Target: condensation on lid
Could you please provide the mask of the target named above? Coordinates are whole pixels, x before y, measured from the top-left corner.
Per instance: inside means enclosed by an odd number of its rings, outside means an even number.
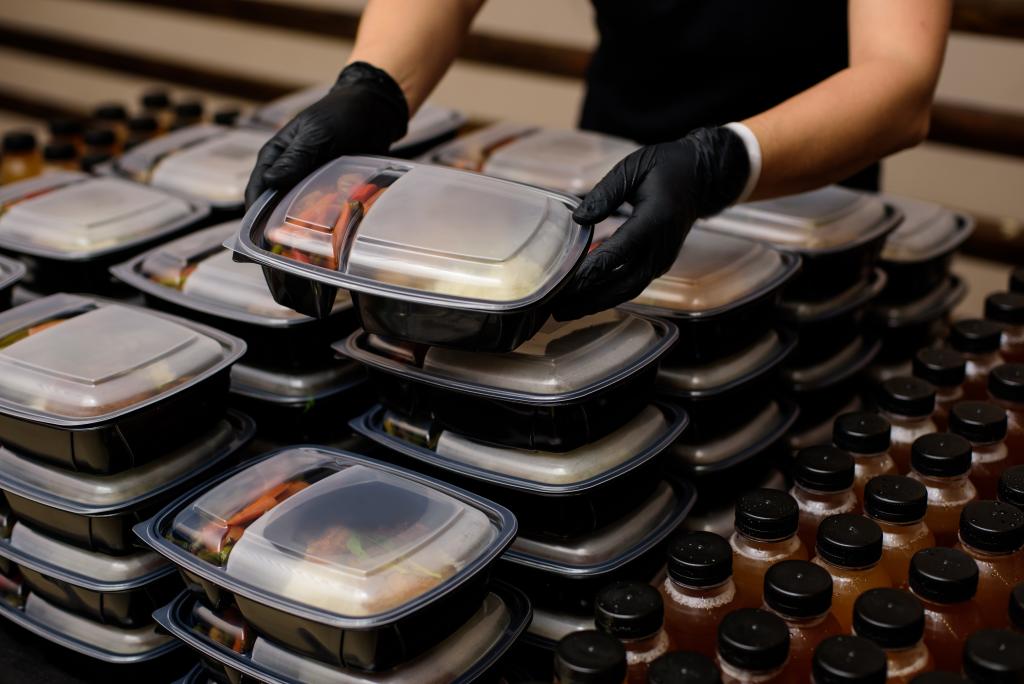
[[[142,183],[149,183],[154,166],[166,156],[211,138],[222,135],[231,129],[219,125],[204,123],[182,128],[137,145],[126,151],[113,162],[116,171]]]
[[[150,181],[152,185],[168,190],[202,198],[214,205],[241,205],[244,201],[244,191],[260,150],[270,137],[269,132],[247,129],[233,129],[193,145],[168,154],[158,161],[152,172]]]
[[[669,455],[690,467],[711,465],[753,449],[774,433],[777,427],[786,417],[780,405],[774,401],[770,401],[756,415],[739,428],[731,431],[723,437],[706,442],[692,444],[678,441],[669,449]]]
[[[240,363],[233,365],[231,373],[231,388],[234,393],[263,399],[287,402],[320,398],[351,387],[364,380],[363,368],[352,361],[336,361],[325,367],[311,371],[291,372],[258,367]]]
[[[37,595],[30,593],[26,600],[24,612],[33,622],[51,632],[76,641],[107,653],[119,656],[140,656],[162,648],[174,642],[174,638],[158,629],[155,622],[146,626],[137,628],[121,628],[98,623],[52,605]]]
[[[903,222],[887,237],[882,253],[882,260],[892,262],[907,262],[912,263],[927,260],[951,251],[964,242],[974,229],[974,220],[937,204],[911,198],[886,195],[884,199],[903,212]]]
[[[705,392],[737,383],[740,379],[756,374],[763,369],[766,364],[779,357],[786,345],[776,330],[770,330],[752,345],[735,353],[702,365],[689,366],[677,365],[671,362],[662,363],[658,372],[658,387],[669,392]]]

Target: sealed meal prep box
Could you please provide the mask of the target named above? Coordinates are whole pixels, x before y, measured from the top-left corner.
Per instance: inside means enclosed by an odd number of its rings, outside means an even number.
[[[107,270],[109,266],[192,227],[207,216],[210,207],[200,202],[189,200],[121,178],[92,176],[76,172],[54,172],[0,188],[0,250],[18,257],[27,267],[24,284],[37,292],[80,291],[107,293],[114,289],[114,282]]]
[[[19,261],[0,256],[0,311],[4,310],[10,307],[12,298],[12,290],[24,277],[26,270],[25,266]]]
[[[137,530],[145,542],[183,569],[216,605],[224,590],[232,593],[245,620],[259,634],[302,654],[329,664],[365,670],[385,670],[432,647],[450,630],[470,617],[486,594],[486,571],[514,537],[517,523],[509,511],[478,497],[417,474],[350,453],[320,447],[292,447],[253,460],[179,499]]]
[[[430,415],[441,425],[465,436],[499,445],[549,451],[569,451],[599,439],[632,419],[650,400],[659,362],[677,340],[677,329],[669,322],[611,309],[570,322],[549,321],[538,333],[509,353],[489,354],[397,343],[359,331],[334,347],[338,352],[366,366],[383,404],[409,416]]]
[[[945,337],[951,312],[967,295],[967,286],[958,276],[950,275],[935,288],[918,299],[902,304],[888,304],[880,301],[873,303],[869,310],[868,319],[881,339],[882,349],[876,361],[885,365],[909,362],[917,351]]]
[[[697,482],[702,495],[684,522],[683,529],[688,532],[704,531],[711,532],[728,539],[735,530],[735,505],[738,498],[747,492],[757,489],[766,489],[787,490],[786,478],[781,468],[774,464],[771,459],[760,459],[756,461],[749,461],[742,466],[701,477]],[[784,463],[789,454],[780,454],[780,460]]]
[[[230,367],[246,350],[243,341],[208,327],[144,309],[83,296],[53,295],[18,307],[0,315],[0,433],[5,447],[69,469],[98,474],[117,472],[156,459],[220,419],[226,402]]]
[[[850,336],[847,342],[835,353],[823,358],[810,351],[805,354],[795,354],[781,371],[781,383],[787,390],[795,395],[805,397],[799,400],[802,406],[807,395],[830,388],[858,374],[872,362],[880,350],[880,342],[872,337],[860,334]]]
[[[339,288],[349,290],[362,326],[369,332],[420,343],[491,352],[509,351],[533,335],[548,317],[553,297],[582,260],[593,230],[573,222],[571,214],[578,201],[569,196],[461,171],[385,158],[343,157],[322,167],[284,196],[268,190],[248,211],[233,249],[242,257],[260,264],[277,302],[321,319],[331,311]]]

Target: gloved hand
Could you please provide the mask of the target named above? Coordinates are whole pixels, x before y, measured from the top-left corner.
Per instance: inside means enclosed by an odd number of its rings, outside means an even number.
[[[354,62],[343,69],[334,85],[324,97],[301,112],[280,130],[260,151],[245,192],[246,207],[250,205],[268,188],[287,190],[324,164],[344,154],[385,154],[393,142],[405,135],[409,117],[409,109],[401,88],[387,73],[364,62]]]
[[[739,198],[750,174],[750,162],[743,140],[729,128],[698,128],[680,140],[643,147],[620,161],[586,196],[573,215],[578,224],[596,224],[608,217],[626,201],[633,205],[632,215],[606,240],[588,255],[572,279],[556,297],[554,315],[557,320],[569,320],[619,305],[639,295],[651,281],[666,272],[674,262],[695,219],[716,214]]]

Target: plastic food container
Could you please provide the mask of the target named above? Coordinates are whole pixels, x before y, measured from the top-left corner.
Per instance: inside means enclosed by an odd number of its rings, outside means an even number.
[[[0,429],[5,447],[40,458],[61,467],[94,474],[110,474],[154,460],[219,420],[227,397],[229,366],[245,352],[244,342],[205,326],[138,308],[83,296],[53,295],[18,307],[0,315]]]
[[[804,301],[798,300],[784,300],[779,306],[779,317],[799,328],[802,334],[812,331],[814,326],[831,326],[834,320],[861,310],[880,295],[887,285],[886,272],[880,268],[875,268],[864,278],[837,295],[825,300]]]
[[[900,304],[873,303],[869,311],[869,317],[882,342],[882,349],[878,361],[884,364],[909,361],[917,351],[944,337],[947,321],[952,311],[966,296],[967,288],[958,276],[950,275],[930,292],[911,302]]]
[[[21,262],[0,256],[0,311],[9,308],[11,305],[13,288],[24,277],[26,270],[25,266]]]
[[[870,274],[887,236],[899,223],[902,217],[899,209],[875,195],[857,192],[836,186],[830,186],[819,190],[777,199],[738,205],[704,221],[698,222],[699,227],[765,242],[779,249],[799,253],[803,258],[803,268],[800,274],[786,289],[786,298],[802,301],[833,298]]]
[[[858,335],[849,339],[847,344],[831,357],[804,365],[787,366],[782,369],[781,376],[783,385],[795,395],[805,395],[830,388],[858,374],[872,362],[879,352],[881,344],[878,340],[868,338],[863,335]],[[799,398],[800,404],[804,404],[805,398]]]
[[[231,411],[227,416],[188,442],[143,465],[111,475],[84,474],[47,465],[0,447],[0,488],[15,517],[54,537],[88,550],[112,554],[134,553],[138,548],[138,540],[132,532],[132,526],[154,514],[172,498],[213,471],[231,461],[256,431],[252,419]]]
[[[842,414],[863,410],[864,406],[860,396],[864,383],[861,377],[853,376],[835,386],[801,397],[801,414],[787,437],[787,444],[794,454],[801,449],[811,446],[831,443],[835,419]]]
[[[530,644],[552,652],[559,641],[572,632],[595,629],[593,617],[564,612],[552,611],[541,608],[534,611],[534,616],[524,640]]]
[[[37,292],[82,291],[109,293],[117,288],[108,271],[109,266],[193,226],[208,215],[210,207],[200,202],[187,200],[154,188],[115,177],[95,177],[75,172],[54,172],[0,188],[0,250],[18,257],[27,267],[24,284]]]
[[[904,197],[884,196],[885,201],[896,207],[904,216],[903,221],[887,238],[881,254],[881,265],[889,276],[889,284],[881,296],[882,300],[891,304],[908,303],[921,299],[937,289],[948,279],[950,263],[954,253],[973,232],[975,222],[973,217],[951,211],[937,204]]]
[[[636,142],[592,131],[549,129],[503,121],[465,135],[433,151],[428,157],[432,162],[510,180],[553,189],[581,196],[588,192],[616,163],[639,147]]]
[[[745,349],[770,329],[776,318],[776,310],[784,285],[797,275],[801,261],[797,255],[780,252],[760,243],[704,230],[695,230],[690,232],[676,261],[666,274],[653,281],[627,308],[649,315],[669,319],[680,328],[680,338],[671,356],[685,363],[701,362],[722,357]]]
[[[354,329],[355,322],[350,299],[343,292],[336,300],[331,314],[324,320],[313,319],[277,303],[271,294],[261,269],[254,264],[235,262],[223,243],[237,235],[240,221],[232,221],[199,231],[156,247],[112,268],[111,272],[119,279],[144,294],[147,305],[207,324],[244,339],[247,344],[246,363],[262,365],[277,369],[309,368],[334,359],[328,345]]]
[[[182,497],[136,531],[148,543],[200,583],[210,601],[216,604],[223,590],[232,592],[246,621],[261,635],[306,656],[332,664],[370,671],[387,669],[435,645],[449,627],[460,625],[476,610],[485,593],[486,570],[514,537],[517,523],[510,512],[483,499],[412,472],[349,453],[320,447],[296,447],[274,452],[242,466]]]
[[[342,157],[321,168],[283,197],[269,190],[247,212],[234,249],[241,257],[260,263],[277,302],[321,319],[331,312],[338,288],[348,289],[363,327],[369,332],[420,343],[493,352],[510,351],[532,336],[547,319],[553,296],[582,260],[591,239],[592,227],[574,224],[571,214],[578,201],[566,195],[461,171],[385,158]]]
[[[301,684],[309,682],[328,684],[363,684],[367,682],[425,684],[467,683],[476,680],[489,671],[525,630],[531,615],[529,602],[521,592],[506,584],[496,582],[491,584],[476,611],[461,624],[445,635],[437,645],[409,661],[400,663],[388,671],[369,673],[336,667],[305,657],[262,637],[257,637],[252,645],[236,651],[206,636],[195,616],[204,608],[196,595],[185,592],[155,616],[168,631],[204,656],[206,662],[220,664],[227,680],[236,681],[242,675],[273,684]]]
[[[648,403],[653,391],[659,361],[671,348],[679,335],[671,323],[613,309],[565,323],[552,321],[514,351],[503,354],[484,354],[396,343],[360,331],[334,346],[337,351],[364,365],[384,405],[408,416],[430,415],[442,426],[465,436],[498,445],[548,451],[570,451],[605,436],[630,420]]]
[[[755,461],[749,461],[740,467],[712,474],[700,478],[699,485],[702,495],[693,509],[684,522],[683,526],[686,531],[692,532],[701,531],[712,532],[728,539],[735,530],[735,504],[737,499],[745,493],[755,489],[766,489],[787,490],[786,478],[781,470],[769,459],[759,459]]]

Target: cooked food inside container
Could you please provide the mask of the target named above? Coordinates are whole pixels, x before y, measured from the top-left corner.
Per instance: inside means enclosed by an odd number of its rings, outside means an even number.
[[[192,607],[192,629],[214,642],[237,653],[244,653],[251,648],[254,637],[236,605],[229,604],[218,610],[211,609],[197,600]]]

